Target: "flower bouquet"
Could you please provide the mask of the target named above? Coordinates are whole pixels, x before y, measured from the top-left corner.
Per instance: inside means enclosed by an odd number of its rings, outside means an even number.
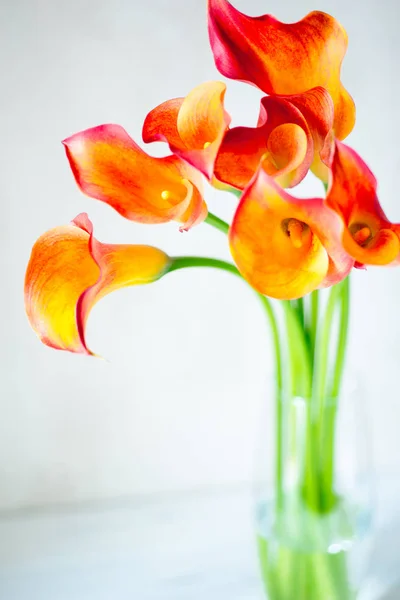
[[[360,514],[338,484],[338,420],[349,319],[349,276],[352,269],[373,265],[398,265],[400,250],[400,225],[389,222],[378,201],[376,179],[361,157],[343,142],[355,125],[355,105],[340,79],[341,64],[348,46],[345,29],[332,16],[315,10],[296,23],[286,24],[269,15],[255,18],[243,14],[226,0],[208,0],[209,37],[216,66],[223,76],[255,85],[264,93],[255,127],[231,127],[231,117],[224,108],[225,82],[217,81],[202,82],[185,97],[168,100],[150,111],[143,124],[144,143],[163,142],[170,152],[160,159],[146,153],[120,125],[104,124],[73,135],[63,141],[70,168],[81,192],[106,203],[126,218],[145,225],[177,221],[181,232],[205,224],[218,229],[227,238],[233,262],[202,256],[170,256],[156,247],[131,244],[118,245],[100,242],[94,237],[92,223],[86,214],[77,215],[70,223],[45,232],[34,244],[25,277],[25,303],[29,322],[43,343],[53,348],[92,356],[84,332],[91,309],[103,296],[126,286],[151,283],[174,271],[198,266],[226,270],[251,286],[266,312],[271,328],[276,371],[273,431],[273,474],[264,500],[259,506],[259,553],[266,593],[271,600],[347,600],[355,597],[358,585],[353,579],[348,551],[357,537]],[[230,224],[208,211],[203,195],[204,182],[237,197],[237,208]],[[285,190],[295,188],[311,171],[321,182],[320,198],[300,198]]]

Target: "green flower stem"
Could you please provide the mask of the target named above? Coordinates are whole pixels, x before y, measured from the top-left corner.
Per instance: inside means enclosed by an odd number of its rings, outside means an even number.
[[[330,392],[327,396],[328,406],[324,410],[324,419],[321,430],[321,438],[322,462],[321,469],[322,491],[322,500],[323,510],[328,510],[335,503],[336,499],[334,491],[334,448],[336,420],[338,405],[338,401],[343,373],[344,362],[348,336],[349,318],[349,312],[350,286],[349,277],[340,284],[340,294],[339,301],[340,317],[336,358],[330,390]]]
[[[208,212],[208,214],[204,222],[212,226],[217,229],[226,234],[228,234],[229,230],[229,224],[210,212]]]
[[[314,344],[313,371],[312,393],[307,418],[306,460],[305,469],[304,492],[307,503],[315,511],[321,511],[320,468],[321,444],[327,443],[321,436],[323,424],[325,402],[326,382],[328,372],[329,346],[333,316],[340,293],[340,286],[333,286],[330,292],[321,329],[316,330]]]
[[[302,328],[304,329],[305,321],[305,310],[304,301],[303,297],[297,300],[297,307],[298,313]]]
[[[320,291],[316,290],[311,293],[311,315],[309,328],[309,332],[311,349],[313,356],[313,360],[314,362],[315,344],[316,340],[318,323],[319,303],[319,292]]]
[[[237,276],[245,281],[236,267],[232,264],[226,261],[208,257],[186,256],[182,257],[176,257],[171,259],[171,264],[167,272],[172,272],[180,269],[192,267],[208,267],[215,268],[229,272]],[[275,355],[276,375],[277,388],[281,390],[283,385],[282,360],[280,347],[279,330],[273,308],[268,298],[256,292],[268,317],[272,331],[274,351]]]
[[[338,398],[340,391],[347,345],[349,324],[350,308],[350,279],[348,276],[341,285],[341,317],[337,350],[335,367],[330,395],[333,398]]]
[[[286,322],[291,368],[291,395],[305,398],[309,397],[311,393],[312,375],[309,351],[305,334],[302,320],[299,314],[299,311],[293,308],[289,301],[282,301]]]
[[[269,318],[273,340],[273,346],[275,350],[275,367],[276,389],[275,395],[276,399],[276,451],[275,474],[276,496],[276,507],[278,512],[282,511],[284,504],[283,481],[283,473],[284,469],[283,458],[283,445],[284,441],[283,436],[283,377],[282,350],[280,341],[279,330],[274,312],[271,304],[265,296],[259,295]]]
[[[232,264],[226,261],[218,259],[206,257],[199,257],[185,256],[183,257],[176,257],[171,259],[171,264],[167,272],[172,272],[180,269],[192,267],[208,267],[215,268],[229,272],[239,277],[245,281],[236,267]],[[256,292],[258,297],[261,302],[269,320],[272,331],[273,339],[273,343],[276,362],[276,380],[278,389],[281,390],[283,385],[282,362],[280,347],[279,331],[274,311],[270,302],[265,296]]]
[[[282,301],[284,312],[287,334],[287,338],[289,354],[290,378],[291,383],[290,396],[291,399],[298,397],[305,398],[309,398],[311,394],[312,380],[312,371],[311,358],[305,329],[300,315],[298,310],[293,310],[291,303],[288,301]],[[297,442],[299,433],[298,410],[296,403],[290,402],[285,425],[286,437],[289,441],[289,454],[288,459],[296,464],[299,459]],[[288,554],[288,562],[287,567],[290,571],[296,568],[293,564],[289,565],[289,561],[290,554]],[[300,513],[297,518],[301,519]]]
[[[314,509],[324,511],[329,510],[335,501],[333,486],[334,437],[337,409],[337,400],[343,370],[348,326],[349,282],[346,280],[332,287],[327,303],[323,321],[315,339],[312,397],[309,414],[308,425],[305,480],[305,489],[308,502]],[[341,307],[341,318],[337,351],[335,358],[334,372],[332,385],[328,387],[329,359],[329,349],[335,313]],[[316,481],[321,482],[317,490]]]
[[[256,292],[257,295],[268,317],[272,334],[275,359],[276,405],[277,452],[276,463],[276,474],[275,472],[277,495],[277,506],[280,510],[283,505],[283,425],[282,402],[283,376],[281,347],[278,327],[276,317],[272,306],[269,300],[264,296]],[[180,269],[192,267],[208,267],[215,268],[229,272],[239,277],[245,281],[240,274],[237,268],[232,264],[223,260],[206,257],[197,257],[186,256],[172,258],[168,272],[172,272]],[[212,224],[220,229],[219,219],[216,217]]]
[[[215,268],[229,272],[241,278],[242,278],[237,268],[232,264],[226,261],[209,257],[187,256],[180,257],[173,257],[167,272],[171,272],[182,269],[192,267],[206,267]]]
[[[340,283],[331,288],[322,325],[322,327],[318,330],[315,343],[314,366],[313,395],[314,415],[321,407],[321,403],[324,397],[326,390],[326,381],[329,367],[328,360],[329,344],[331,336],[332,323],[336,307],[341,294]]]

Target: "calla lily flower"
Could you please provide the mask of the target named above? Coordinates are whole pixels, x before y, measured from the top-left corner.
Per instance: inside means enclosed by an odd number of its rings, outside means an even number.
[[[313,11],[297,23],[285,24],[270,15],[250,17],[235,9],[228,0],[208,0],[208,17],[210,42],[216,65],[221,74],[229,78],[254,84],[267,94],[276,95],[288,95],[299,94],[316,87],[320,86],[326,89],[332,98],[335,109],[334,128],[336,137],[343,140],[353,129],[355,121],[355,108],[353,100],[340,81],[341,65],[347,49],[348,41],[346,32],[339,22],[329,15],[318,11]]]
[[[109,124],[95,127],[76,134],[63,141],[69,162],[77,183],[81,190],[90,197],[103,201],[111,206],[127,219],[142,223],[163,223],[173,220],[182,223],[181,230],[186,230],[203,221],[207,215],[207,208],[202,196],[201,178],[194,168],[176,156],[157,158],[149,156],[135,143],[121,126]]]
[[[336,141],[333,154],[330,160],[331,168],[330,183],[326,200],[326,204],[337,212],[343,220],[345,225],[343,232],[343,246],[359,265],[386,265],[398,261],[400,252],[400,225],[393,224],[387,218],[380,205],[377,195],[377,182],[375,177],[363,160],[354,150],[340,142]]]
[[[256,175],[245,191],[237,208],[230,230],[229,236],[231,252],[241,274],[257,291],[268,296],[279,299],[293,299],[301,297],[318,288],[330,286],[346,277],[354,265],[354,260],[346,253],[341,244],[341,238],[343,223],[339,215],[325,204],[323,198],[297,199],[287,193],[269,176],[261,165]]]
[[[43,234],[34,245],[27,269],[24,287],[26,312],[31,325],[43,343],[53,348],[88,355],[94,355],[87,347],[85,336],[85,327],[91,309],[104,296],[116,290],[127,286],[150,283],[158,279],[168,270],[170,259],[165,253],[154,247],[139,245],[122,245],[104,244],[93,238],[93,227],[87,215],[83,213],[77,216],[69,225],[57,227]]]
[[[284,97],[269,96],[262,99],[257,128],[243,127],[236,127],[226,133],[219,151],[215,165],[215,175],[218,180],[243,190],[255,173],[261,160],[265,171],[283,187],[293,187],[303,179],[311,167],[323,180],[328,178],[328,168],[321,162],[320,154],[333,124],[333,103],[327,91],[323,88],[316,88],[300,95]]]
[[[171,151],[185,160],[205,175],[208,179],[212,180],[215,160],[222,140],[231,120],[224,108],[224,100],[226,85],[219,81],[211,81],[202,84],[193,89],[185,98],[178,98],[167,101],[155,108],[147,115],[143,127],[143,140],[147,143],[157,141],[163,141],[168,143]]]

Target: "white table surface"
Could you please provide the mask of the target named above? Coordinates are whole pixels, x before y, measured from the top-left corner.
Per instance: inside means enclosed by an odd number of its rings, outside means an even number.
[[[180,495],[59,508],[3,514],[0,518],[0,600],[264,600],[259,576],[255,546],[251,496],[246,490],[228,490],[217,492],[188,493]],[[388,581],[396,579],[400,562],[400,529],[387,524],[382,520],[370,572],[372,577],[362,600],[400,600],[400,588],[385,595],[376,590],[376,574],[386,572]],[[392,499],[392,507],[385,510],[386,517],[398,504]]]

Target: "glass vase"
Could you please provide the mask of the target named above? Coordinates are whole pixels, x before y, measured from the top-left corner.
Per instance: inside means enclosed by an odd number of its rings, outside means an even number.
[[[371,544],[373,493],[368,431],[363,394],[347,384],[339,397],[306,397],[279,394],[263,417],[258,455],[256,494],[257,537],[261,571],[268,600],[355,600],[366,578]]]

